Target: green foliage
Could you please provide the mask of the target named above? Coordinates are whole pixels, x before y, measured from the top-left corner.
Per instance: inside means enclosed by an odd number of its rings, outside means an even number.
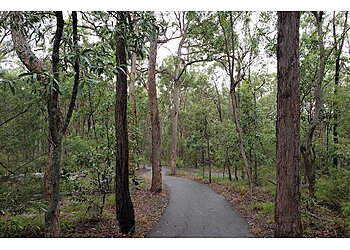
[[[350,172],[346,170],[342,169],[332,169],[329,176],[325,177],[319,178],[316,184],[316,196],[319,202],[329,206],[334,209],[340,210],[343,204],[346,212],[347,210],[347,206],[350,200],[350,185],[349,187],[350,179]]]
[[[263,212],[262,213],[270,215],[273,214],[274,210],[274,203],[272,202],[256,202],[258,201],[254,202],[250,205],[252,210],[253,209],[259,211]]]

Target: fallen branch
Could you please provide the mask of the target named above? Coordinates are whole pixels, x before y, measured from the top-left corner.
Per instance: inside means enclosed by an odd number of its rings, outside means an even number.
[[[1,162],[0,161],[0,165],[5,169],[11,174],[14,174],[14,172],[9,169]]]
[[[268,180],[268,182],[269,182],[276,186],[276,183],[271,180]]]
[[[312,217],[322,221],[330,222],[334,223],[334,220],[322,218],[314,214],[309,211],[305,210],[306,213]]]

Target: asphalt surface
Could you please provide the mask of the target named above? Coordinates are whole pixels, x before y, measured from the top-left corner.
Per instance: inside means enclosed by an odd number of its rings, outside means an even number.
[[[163,181],[168,188],[169,196],[169,203],[162,217],[151,231],[148,236],[154,238],[233,238],[254,237],[248,229],[248,225],[238,212],[234,211],[230,204],[226,201],[224,197],[214,192],[207,186],[184,178],[168,176],[164,174],[168,169],[163,169]],[[150,175],[150,171],[146,174]]]

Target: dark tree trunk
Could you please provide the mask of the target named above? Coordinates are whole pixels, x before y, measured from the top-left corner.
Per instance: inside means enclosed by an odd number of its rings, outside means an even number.
[[[340,69],[341,55],[345,38],[346,33],[348,16],[348,12],[346,12],[345,17],[343,32],[341,39],[338,46],[338,43],[336,35],[336,26],[335,19],[336,17],[334,13],[333,20],[333,31],[334,43],[336,46],[335,55],[336,53],[335,65],[334,86],[334,90],[333,95],[334,93],[333,110],[333,140],[335,152],[334,151],[333,162],[333,166],[336,167],[338,166],[338,159],[337,154],[339,141],[338,136],[338,120],[339,110],[337,101],[338,89],[340,77]]]
[[[52,55],[52,69],[54,80],[51,84],[51,86],[48,91],[47,103],[49,132],[49,155],[45,175],[46,198],[49,203],[45,216],[45,237],[60,237],[60,226],[59,211],[60,191],[59,187],[60,181],[60,165],[62,149],[62,133],[63,129],[59,104],[59,59],[59,50],[63,32],[64,21],[62,12],[55,12],[57,22]]]
[[[127,76],[126,74],[127,70],[126,45],[124,37],[125,37],[126,33],[125,27],[127,26],[127,12],[118,12],[118,25],[122,31],[118,34],[116,44],[117,79],[116,88],[115,128],[116,138],[116,174],[115,178],[116,192],[116,207],[117,219],[119,223],[120,233],[127,233],[134,231],[135,222],[134,211],[132,202],[129,191],[129,178],[128,163],[129,159],[128,144],[127,117]]]
[[[302,233],[301,229],[300,196],[300,87],[299,64],[299,34],[300,12],[278,12],[278,27],[277,60],[278,94],[277,95],[277,162],[276,183],[277,187],[275,201],[275,220],[276,226],[275,233],[275,237],[301,237]]]
[[[152,134],[152,152],[151,156],[152,166],[152,178],[151,191],[156,192],[160,192],[162,189],[162,177],[161,154],[161,142],[160,125],[158,107],[157,97],[156,82],[156,68],[157,46],[157,35],[155,35],[150,43],[150,49],[148,71],[148,92],[150,107]]]

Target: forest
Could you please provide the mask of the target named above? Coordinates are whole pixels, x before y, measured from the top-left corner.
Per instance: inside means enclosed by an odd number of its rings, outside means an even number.
[[[348,11],[305,11],[299,12],[227,11],[0,11],[0,237],[147,237],[166,209],[172,190],[166,182],[167,178],[182,178],[206,185],[222,196],[245,218],[253,237],[350,237],[350,47]]]

